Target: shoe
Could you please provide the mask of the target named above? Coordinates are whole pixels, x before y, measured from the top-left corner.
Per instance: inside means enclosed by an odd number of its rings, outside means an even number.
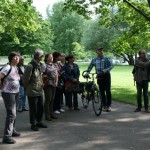
[[[63,112],[62,113],[66,111],[62,109],[60,109],[59,112]]]
[[[107,109],[107,107],[105,106],[103,106],[103,111],[106,111]]]
[[[51,115],[51,118],[53,119],[57,119],[59,118],[54,115]]]
[[[18,132],[14,132],[12,135],[12,137],[18,137],[22,135]]]
[[[50,117],[45,117],[45,120],[50,121],[52,121],[52,118]]]
[[[111,112],[111,107],[107,107],[106,110],[106,112]]]
[[[147,109],[145,109],[146,114],[147,113],[150,113],[150,111]]]
[[[15,144],[16,142],[14,139],[10,138],[7,139],[3,138],[2,143],[7,144]]]
[[[22,111],[30,111],[26,108],[23,108]]]
[[[48,128],[47,125],[46,125],[42,123],[37,123],[36,126],[40,128]]]
[[[80,111],[80,109],[78,108],[74,108],[74,110]]]
[[[31,130],[35,131],[39,131],[39,128],[35,125],[31,125]]]
[[[21,109],[19,109],[18,112],[23,112],[23,110]]]
[[[57,110],[53,112],[56,114],[60,114],[61,113]]]
[[[72,107],[67,108],[71,111],[72,109],[73,111],[73,107]]]
[[[140,112],[142,110],[140,108],[136,108],[134,112]]]

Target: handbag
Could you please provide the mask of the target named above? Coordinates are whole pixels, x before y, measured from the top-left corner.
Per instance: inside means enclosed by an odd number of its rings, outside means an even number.
[[[76,82],[66,81],[65,86],[65,91],[66,93],[71,92],[75,92],[79,93],[80,91],[80,89],[79,82]]]

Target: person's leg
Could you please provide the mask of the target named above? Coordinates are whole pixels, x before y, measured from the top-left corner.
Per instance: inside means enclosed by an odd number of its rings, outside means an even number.
[[[28,97],[29,109],[30,125],[31,124],[32,125],[36,125],[37,109],[37,97]]]
[[[60,95],[59,90],[60,89],[56,88],[56,91],[53,104],[54,106],[53,107],[54,111],[59,110],[60,110],[61,106],[60,108]]]
[[[52,97],[52,93],[51,88],[52,87],[48,86],[44,88],[45,99],[44,106],[45,119],[48,120],[50,116],[50,103],[52,98],[50,97]]]
[[[73,92],[73,101],[74,109],[77,109],[78,107],[78,97],[77,92]]]
[[[28,110],[26,106],[26,96],[25,91],[23,86],[21,87],[23,88],[22,91],[23,96],[22,101],[22,109],[24,110]]]
[[[68,108],[71,109],[72,109],[73,105],[72,104],[72,92],[68,92],[66,93],[68,104]]]
[[[105,87],[107,100],[107,104],[106,105],[108,109],[111,105],[112,101],[111,88],[111,78],[110,74],[107,74],[105,78]]]
[[[143,87],[143,91],[144,101],[144,105],[146,112],[148,109],[148,81],[143,81],[143,86],[142,84]]]
[[[41,122],[42,122],[43,113],[44,109],[43,102],[43,96],[38,96],[37,99],[37,118],[36,119],[38,123]]]
[[[19,93],[19,97],[18,106],[17,110],[18,108],[18,112],[22,112],[22,108],[24,95],[24,93],[23,89],[24,91],[23,86],[20,86]]]
[[[137,105],[137,111],[141,111],[142,106],[142,102],[141,98],[142,94],[142,84],[136,83],[137,93],[137,103],[138,107]],[[135,111],[136,111],[136,110],[135,109]]]
[[[6,116],[5,127],[4,131],[4,135],[3,139],[7,139],[11,138],[14,130],[14,124],[16,116],[16,94],[8,93],[3,93],[2,91],[2,95],[4,102],[5,106],[7,115]]]

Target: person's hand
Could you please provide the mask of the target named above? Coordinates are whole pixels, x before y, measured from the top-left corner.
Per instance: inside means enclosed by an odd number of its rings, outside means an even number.
[[[75,78],[73,78],[73,82],[77,82],[78,80]]]
[[[90,78],[89,73],[87,73],[82,77],[86,78]]]

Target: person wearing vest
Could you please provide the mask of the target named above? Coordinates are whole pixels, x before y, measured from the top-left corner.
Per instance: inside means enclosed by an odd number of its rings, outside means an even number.
[[[26,93],[26,94],[28,98],[29,110],[30,122],[31,126],[31,130],[36,131],[40,130],[38,129],[41,128],[47,128],[47,126],[43,123],[42,122],[44,108],[43,107],[43,83],[42,76],[40,60],[41,62],[44,55],[44,52],[41,50],[36,50],[34,54],[34,59],[26,66],[24,74],[22,80]]]
[[[142,50],[139,51],[139,57],[135,59],[135,66],[136,70],[134,74],[134,79],[136,83],[137,93],[137,107],[134,112],[140,112],[142,108],[142,92],[143,90],[144,104],[145,112],[148,113],[150,112],[148,108],[148,84],[150,72],[149,73],[150,67],[150,62],[146,57],[146,51],[142,49]]]

